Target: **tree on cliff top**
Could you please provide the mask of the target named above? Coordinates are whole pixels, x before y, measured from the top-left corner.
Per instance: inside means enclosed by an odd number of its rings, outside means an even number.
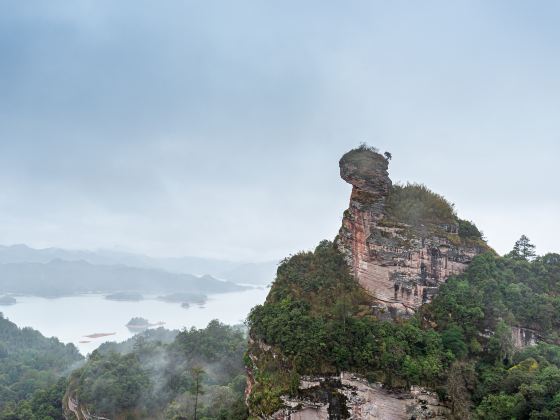
[[[536,255],[535,249],[535,245],[532,244],[527,236],[523,234],[520,238],[515,244],[513,249],[508,255],[514,258],[521,258],[527,260],[532,260]]]
[[[362,142],[358,147],[358,148],[352,150],[363,151],[369,151],[373,152],[378,153],[379,151],[376,147],[368,145],[366,142]]]

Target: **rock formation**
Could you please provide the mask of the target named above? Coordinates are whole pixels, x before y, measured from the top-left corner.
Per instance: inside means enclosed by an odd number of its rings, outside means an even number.
[[[352,270],[359,282],[374,298],[378,314],[383,317],[410,316],[421,305],[430,301],[440,285],[450,276],[464,271],[473,257],[489,248],[481,241],[468,243],[459,236],[458,219],[412,226],[391,216],[387,211],[386,205],[394,187],[388,175],[388,159],[370,148],[363,147],[346,153],[340,161],[340,176],[353,186],[349,208],[345,213],[337,241],[340,251],[345,255]]]
[[[413,386],[408,390],[390,390],[378,383],[373,384],[354,374],[343,372],[337,377],[306,377],[301,380],[299,396],[290,398],[286,397],[283,400],[286,407],[273,414],[271,418],[275,420],[305,420],[336,419],[345,418],[359,420],[407,420],[411,419],[422,420],[442,420],[448,418],[450,410],[441,403],[436,393],[421,387]]]
[[[512,343],[515,349],[521,349],[529,346],[533,346],[540,342],[544,341],[540,333],[534,330],[527,328],[515,326],[512,326]]]
[[[411,316],[422,304],[427,303],[449,276],[463,272],[475,255],[490,249],[482,239],[480,232],[471,223],[474,233],[460,234],[460,222],[451,205],[443,198],[421,186],[398,187],[393,185],[388,173],[389,160],[369,147],[361,147],[345,154],[340,161],[340,176],[353,186],[349,208],[345,211],[341,228],[335,242],[361,287],[368,292],[375,315],[383,320]],[[346,372],[336,376],[312,376],[301,378],[295,391],[281,395],[281,408],[274,413],[252,412],[253,416],[269,420],[360,419],[383,420],[426,419],[443,419],[449,417],[449,411],[433,391],[414,386],[397,390],[386,388],[381,383],[370,382],[352,373]],[[270,392],[256,392],[258,387],[271,387],[266,376],[267,369],[286,372],[293,368],[293,362],[274,347],[258,339],[253,339],[250,331],[247,372],[248,376],[246,399],[249,406],[251,397],[256,394],[271,396]],[[403,217],[402,207],[419,208],[418,218]],[[441,211],[432,213],[432,202]],[[403,199],[398,193],[413,192]],[[265,381],[258,381],[259,370]],[[366,306],[367,317],[372,315]]]

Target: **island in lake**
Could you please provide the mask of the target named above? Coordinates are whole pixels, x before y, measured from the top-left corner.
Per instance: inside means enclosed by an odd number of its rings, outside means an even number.
[[[147,319],[140,317],[133,317],[126,325],[126,326],[129,330],[134,331],[141,331],[147,329],[151,327],[157,327],[162,326],[166,323],[164,322],[150,323]]]
[[[0,305],[3,306],[13,305],[17,303],[16,299],[14,297],[6,295],[0,297]]]
[[[157,299],[160,300],[171,303],[181,303],[183,307],[188,308],[189,304],[194,303],[201,305],[205,303],[207,299],[206,295],[198,293],[181,292],[179,293],[174,293],[158,297]]]
[[[84,337],[92,339],[94,339],[107,336],[115,335],[116,333],[117,332],[113,332],[111,333],[96,333],[88,335],[85,335]]]
[[[139,293],[135,292],[117,292],[105,296],[105,298],[109,300],[120,301],[139,301],[143,300],[143,295]]]

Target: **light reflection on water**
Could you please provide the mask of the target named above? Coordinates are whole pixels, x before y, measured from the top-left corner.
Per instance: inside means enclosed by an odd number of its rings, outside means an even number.
[[[164,328],[177,329],[194,327],[203,329],[211,319],[217,319],[227,324],[237,324],[243,322],[252,307],[264,301],[268,292],[264,287],[240,292],[210,295],[207,302],[202,306],[191,304],[189,308],[184,308],[178,303],[168,303],[149,298],[136,302],[113,301],[105,299],[103,295],[84,295],[51,299],[26,296],[17,297],[18,304],[10,306],[1,306],[0,311],[9,319],[20,327],[28,326],[38,330],[47,337],[55,336],[64,343],[73,342],[84,355],[92,351],[105,341],[122,341],[134,335],[125,325],[132,317],[143,317],[153,323],[161,321],[165,323]],[[115,335],[93,339],[83,337],[97,333],[115,333]],[[90,343],[78,343],[89,339]]]

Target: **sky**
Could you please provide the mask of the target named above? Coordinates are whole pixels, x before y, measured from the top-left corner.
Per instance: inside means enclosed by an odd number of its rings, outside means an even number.
[[[48,247],[123,250],[157,256],[189,255],[248,261],[278,259],[336,236],[351,188],[339,178],[338,161],[343,153],[364,141],[394,155],[389,168],[393,182],[422,182],[454,203],[460,216],[475,221],[497,252],[506,253],[523,232],[536,244],[538,253],[560,251],[560,117],[560,3],[513,1],[264,1],[31,0],[0,0],[0,243]]]

